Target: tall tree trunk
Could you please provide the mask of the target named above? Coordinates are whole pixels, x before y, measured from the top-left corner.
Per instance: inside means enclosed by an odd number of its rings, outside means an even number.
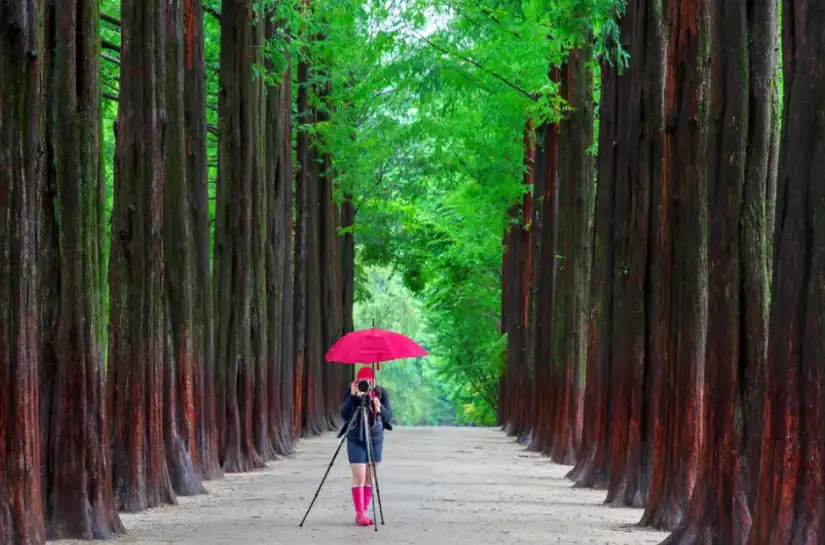
[[[194,280],[195,254],[194,236],[191,225],[189,188],[187,182],[186,131],[184,121],[184,48],[183,17],[180,0],[166,0],[166,124],[167,144],[164,219],[164,258],[166,269],[167,326],[164,331],[170,342],[163,343],[172,351],[166,357],[169,399],[165,405],[166,450],[172,484],[177,494],[186,496],[205,493],[201,480],[197,437],[199,405],[196,401],[196,369],[201,368],[195,359],[193,305],[196,293]]]
[[[326,419],[326,401],[324,395],[324,371],[322,363],[324,352],[323,345],[323,297],[321,275],[321,266],[330,266],[322,263],[322,238],[320,189],[321,179],[318,163],[320,159],[316,146],[311,143],[306,162],[301,165],[301,170],[307,172],[304,180],[307,184],[306,191],[306,310],[305,317],[306,357],[304,365],[304,435],[318,435],[329,429]],[[306,112],[306,116],[312,123],[315,119],[315,112]]]
[[[192,359],[196,409],[199,470],[203,479],[213,479],[222,476],[218,455],[218,436],[215,409],[215,366],[212,331],[212,299],[210,265],[210,231],[208,207],[208,179],[206,139],[206,93],[204,49],[205,45],[203,0],[184,0],[185,55],[184,83],[184,119],[186,134],[186,178],[189,194],[190,227],[194,238],[193,273],[194,288],[192,314],[193,355]]]
[[[269,432],[269,415],[270,377],[269,345],[272,341],[269,337],[269,306],[277,301],[267,298],[267,269],[266,258],[268,218],[269,209],[268,202],[270,189],[266,169],[272,158],[266,154],[266,87],[265,78],[257,78],[254,83],[254,91],[256,112],[254,116],[254,150],[252,200],[252,299],[251,332],[254,369],[253,435],[255,448],[264,461],[273,459],[275,454]],[[267,17],[261,16],[256,23],[254,29],[255,50],[259,52],[265,43]],[[256,53],[255,64],[262,65],[264,61],[263,56]]]
[[[551,410],[552,382],[554,351],[553,337],[555,329],[554,312],[556,301],[557,243],[558,221],[558,126],[548,124],[541,127],[539,133],[542,143],[542,161],[536,165],[541,167],[539,175],[546,179],[541,184],[544,188],[543,196],[541,200],[540,261],[536,277],[537,290],[536,295],[537,316],[536,321],[534,368],[535,372],[533,391],[534,428],[532,449],[547,455],[551,453],[553,442],[553,422]],[[553,81],[559,81],[560,71],[554,67],[550,76]]]
[[[311,182],[310,165],[310,145],[307,127],[311,121],[311,113],[309,105],[309,66],[305,58],[306,52],[299,61],[297,69],[297,107],[299,128],[297,134],[297,152],[298,170],[295,177],[294,277],[293,300],[293,336],[294,340],[293,389],[293,437],[297,439],[304,433],[304,415],[308,409],[305,395],[306,337],[308,273],[307,267],[308,257],[308,186]],[[308,9],[308,0],[302,0],[304,9]]]
[[[651,203],[660,185],[661,134],[663,126],[663,105],[661,93],[664,83],[663,65],[664,31],[661,3],[657,0],[630,1],[624,19],[633,31],[628,31],[630,42],[630,69],[618,78],[616,129],[615,163],[613,269],[613,290],[609,406],[609,477],[607,502],[613,505],[641,507],[647,502],[651,467],[653,459],[651,436],[652,423],[657,414],[651,406],[651,372],[663,358],[655,353],[656,340],[654,327],[667,317],[654,315],[657,291],[667,287],[667,279],[654,280],[652,266],[665,254],[655,253],[655,234],[650,231],[652,220]]]
[[[353,195],[349,192],[345,192],[341,207],[340,224],[344,234],[341,242],[342,276],[343,307],[342,312],[343,317],[342,334],[352,332],[354,328],[353,321],[354,295],[354,260],[355,254],[353,229],[355,222],[355,208],[353,202]]]
[[[655,421],[653,431],[653,470],[648,504],[641,523],[660,529],[673,529],[681,522],[695,483],[700,439],[702,432],[703,372],[704,368],[707,303],[707,191],[705,171],[707,136],[707,52],[703,43],[708,35],[707,21],[709,5],[703,0],[680,1],[667,0],[665,15],[668,27],[667,60],[664,93],[666,122],[662,158],[662,179],[654,199],[657,215],[654,221],[655,254],[670,257],[654,269],[653,284],[669,290],[657,293],[653,316],[655,372],[653,387]]]
[[[822,543],[825,538],[822,522],[824,492],[823,488],[822,363],[825,352],[823,345],[823,288],[825,280],[825,189],[821,177],[825,164],[825,105],[821,98],[825,92],[825,75],[822,65],[825,55],[825,43],[822,39],[822,26],[825,13],[822,3],[805,0],[783,0],[782,27],[785,112],[783,120],[777,189],[775,264],[773,274],[766,382],[763,401],[762,444],[756,503],[749,543],[755,545]]]
[[[215,250],[214,264],[215,270],[216,361],[219,388],[217,410],[221,436],[221,462],[224,472],[240,472],[262,467],[264,463],[254,446],[252,410],[254,394],[254,364],[251,340],[252,248],[252,227],[255,139],[256,129],[254,119],[258,116],[253,68],[255,38],[253,0],[223,0],[221,14],[221,47],[219,112],[220,124],[219,170],[217,188]]]
[[[676,544],[746,544],[750,528],[754,486],[750,477],[758,472],[759,458],[758,428],[761,423],[758,394],[763,388],[767,339],[768,263],[766,194],[770,175],[769,162],[774,110],[771,98],[776,70],[775,40],[776,0],[730,0],[712,5],[711,18],[712,28],[710,118],[715,122],[708,141],[709,255],[708,312],[703,443],[695,492],[683,523],[666,541]]]
[[[616,176],[616,146],[614,142],[619,138],[618,113],[623,106],[619,101],[619,74],[616,66],[604,60],[601,65],[601,93],[599,107],[598,183],[596,196],[595,221],[592,256],[593,264],[588,320],[588,338],[583,440],[582,447],[577,456],[577,464],[568,476],[574,480],[577,486],[603,488],[607,486],[609,477],[610,397],[610,374],[613,338],[613,307],[614,255],[613,247],[614,211]],[[620,25],[622,36],[628,36],[632,17],[622,17]]]
[[[287,99],[290,71],[286,70],[281,75],[281,83],[266,88],[266,178],[267,226],[266,249],[266,292],[270,303],[267,308],[269,370],[268,411],[269,437],[276,455],[289,455],[293,450],[291,412],[292,388],[291,377],[292,361],[290,348],[292,343],[291,320],[292,313],[291,256],[292,197],[290,119],[291,109]],[[267,26],[267,35],[269,39],[277,32],[277,23],[271,19]],[[267,56],[266,61],[268,70],[275,70],[272,59]],[[289,57],[285,56],[285,64],[289,66]]]
[[[321,357],[323,362],[326,351],[343,335],[343,290],[341,285],[343,266],[341,259],[341,238],[338,232],[340,219],[338,207],[335,197],[335,183],[331,155],[325,151],[322,155],[322,172],[320,177],[321,233],[321,291],[323,299],[323,337]],[[349,369],[342,365],[324,365],[325,379],[324,386],[326,417],[331,429],[336,429],[340,424],[339,410],[341,401],[341,396],[346,387]],[[318,110],[318,119],[320,123],[329,122],[331,115],[331,86],[327,81],[319,91],[324,105]]]
[[[37,230],[40,123],[39,115],[41,85],[39,9],[37,0],[12,0],[0,4],[0,146],[0,219],[0,246],[3,250],[0,262],[0,303],[0,456],[0,544],[38,545],[45,542],[38,415],[37,316],[34,254]]]
[[[121,61],[122,84],[117,118],[114,178],[114,200],[109,278],[111,310],[109,347],[108,400],[112,407],[114,495],[118,506],[123,511],[136,512],[165,503],[176,503],[168,468],[163,436],[163,414],[164,296],[163,221],[165,153],[167,142],[164,96],[165,3],[158,0],[124,0],[121,11],[123,35]]]
[[[113,498],[109,462],[109,441],[105,410],[103,357],[100,334],[103,310],[100,300],[101,232],[105,229],[97,212],[100,186],[99,79],[98,0],[76,0],[46,4],[44,12],[46,156],[41,200],[42,230],[37,253],[42,264],[40,276],[41,318],[41,457],[44,469],[42,482],[47,538],[103,539],[124,532]]]
[[[560,371],[554,420],[553,460],[562,464],[574,464],[581,437],[584,381],[586,309],[587,261],[591,223],[593,183],[592,172],[592,160],[587,153],[593,139],[593,86],[592,77],[588,65],[591,55],[589,47],[581,47],[570,52],[563,74],[561,90],[567,104],[574,109],[560,124],[559,154],[560,228],[562,263],[560,279],[561,310],[559,337],[559,359]]]

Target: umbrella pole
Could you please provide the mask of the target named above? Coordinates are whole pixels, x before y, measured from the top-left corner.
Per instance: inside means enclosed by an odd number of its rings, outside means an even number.
[[[341,436],[336,450],[317,489],[313,498],[299,526],[302,527],[308,515],[319,495],[321,489],[340,451],[343,444],[347,437],[349,431],[353,429],[358,417],[357,411],[351,418],[344,433]]]

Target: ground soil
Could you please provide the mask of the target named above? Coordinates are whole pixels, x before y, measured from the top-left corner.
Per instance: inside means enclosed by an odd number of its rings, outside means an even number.
[[[308,543],[322,545],[342,545],[350,543],[391,545],[582,544],[653,544],[661,542],[667,534],[636,528],[642,510],[609,508],[603,504],[605,492],[573,488],[564,477],[570,467],[553,464],[549,460],[527,452],[498,430],[477,428],[397,428],[386,435],[379,482],[386,524],[378,529],[355,527],[345,447],[340,453],[303,528],[298,526],[338,445],[334,435],[300,441],[295,457],[268,463],[267,469],[250,473],[229,475],[222,479],[205,483],[210,494],[180,499],[180,505],[164,507],[133,515],[121,515],[129,534],[116,541],[136,545],[182,544],[201,545],[302,545]],[[58,541],[59,545],[88,545],[79,541]]]

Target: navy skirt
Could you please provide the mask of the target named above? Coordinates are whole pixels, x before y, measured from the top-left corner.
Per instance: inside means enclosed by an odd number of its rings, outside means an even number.
[[[367,443],[347,437],[347,451],[348,459],[350,464],[366,464],[368,459],[367,454]],[[383,440],[382,440],[372,442],[372,456],[374,462],[382,462],[382,454]]]

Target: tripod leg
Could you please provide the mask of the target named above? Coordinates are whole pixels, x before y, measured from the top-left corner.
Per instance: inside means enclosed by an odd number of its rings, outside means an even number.
[[[381,503],[380,489],[377,474],[377,470],[374,459],[373,460],[371,456],[372,461],[371,466],[372,476],[372,480],[374,483],[377,496],[377,501],[381,518],[381,524],[384,525],[385,523],[384,519],[382,501]],[[370,439],[370,449],[372,452],[372,447],[371,438]]]
[[[371,435],[367,427],[366,435],[367,457],[367,472],[370,473],[371,469],[374,470],[374,465],[372,449]],[[376,506],[375,489],[374,487],[370,487],[372,498],[373,519],[376,533],[378,530],[378,525],[376,520]],[[365,427],[368,425],[368,419],[365,407],[363,410],[363,416]]]
[[[299,526],[302,527],[319,494],[322,487],[340,451],[343,444],[347,437],[349,430],[351,430],[358,416],[356,412],[351,419],[348,425],[347,430],[342,436],[339,441],[338,446],[331,460],[321,481],[309,506]]]

